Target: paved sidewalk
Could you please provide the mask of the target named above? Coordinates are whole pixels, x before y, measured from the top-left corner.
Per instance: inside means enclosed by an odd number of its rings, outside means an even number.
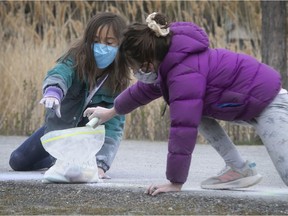
[[[26,137],[0,136],[0,214],[63,214],[67,215],[76,214],[108,214],[113,215],[117,214],[148,215],[180,215],[202,214],[234,215],[253,214],[288,215],[288,189],[281,180],[272,163],[266,151],[264,146],[238,146],[244,157],[257,163],[257,169],[264,179],[256,186],[240,190],[204,190],[200,188],[200,182],[215,174],[223,168],[224,164],[222,160],[211,146],[202,144],[197,144],[194,151],[188,180],[185,184],[181,193],[168,193],[153,197],[144,194],[146,187],[152,183],[166,183],[165,173],[167,146],[165,142],[134,141],[124,140],[121,145],[119,151],[111,168],[107,173],[113,178],[102,183],[90,184],[42,184],[43,171],[27,172],[17,172],[11,171],[8,161],[10,154]]]

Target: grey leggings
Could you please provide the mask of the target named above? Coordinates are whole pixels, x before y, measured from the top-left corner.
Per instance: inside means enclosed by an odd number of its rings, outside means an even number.
[[[272,161],[284,183],[288,186],[288,94],[279,94],[272,102],[260,115],[247,123],[255,128],[256,132],[260,137],[268,152]],[[232,165],[238,163],[243,163],[243,160],[233,143],[226,133],[216,120],[206,117],[202,117],[201,123],[199,127],[199,131],[205,138],[216,150],[225,161],[227,165]]]

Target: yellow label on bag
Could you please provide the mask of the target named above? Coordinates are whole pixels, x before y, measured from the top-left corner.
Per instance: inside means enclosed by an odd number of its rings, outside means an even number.
[[[49,132],[42,137],[41,138],[42,145],[50,142],[55,141],[62,139],[64,139],[70,137],[85,135],[91,135],[100,134],[104,134],[105,132],[105,128],[103,127],[101,128],[99,127],[95,129],[88,127],[84,127],[80,128],[73,128]]]
[[[52,141],[58,140],[63,138],[76,136],[79,135],[97,134],[100,134],[106,132],[103,130],[99,131],[95,131],[85,132],[77,132],[69,134],[66,134],[62,135],[47,139],[48,140],[44,140],[43,139],[42,144],[45,144]]]

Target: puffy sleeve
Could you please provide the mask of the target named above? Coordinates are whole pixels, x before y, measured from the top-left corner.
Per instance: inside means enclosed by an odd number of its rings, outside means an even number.
[[[167,80],[167,84],[169,93],[170,113],[171,124],[170,129],[168,148],[167,163],[166,176],[168,180],[174,183],[184,183],[187,179],[191,161],[191,156],[194,149],[197,137],[197,129],[201,120],[203,105],[203,98],[205,94],[206,84],[206,80],[204,76],[196,72],[190,71],[190,69],[182,65],[174,69],[178,71],[187,71],[173,76],[173,70]]]
[[[141,106],[145,105],[158,98],[162,96],[162,94],[158,83],[152,84],[146,84],[139,81],[124,91],[115,99],[114,104],[117,114],[121,114],[121,115],[129,113],[135,109]]]

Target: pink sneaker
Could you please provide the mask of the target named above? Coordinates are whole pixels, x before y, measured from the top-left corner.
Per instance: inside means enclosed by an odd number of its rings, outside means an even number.
[[[216,176],[209,178],[201,183],[201,188],[206,189],[224,189],[243,188],[253,186],[261,181],[262,177],[259,173],[258,175],[256,169],[256,164],[253,162],[246,161],[244,168],[238,169],[227,166]]]

